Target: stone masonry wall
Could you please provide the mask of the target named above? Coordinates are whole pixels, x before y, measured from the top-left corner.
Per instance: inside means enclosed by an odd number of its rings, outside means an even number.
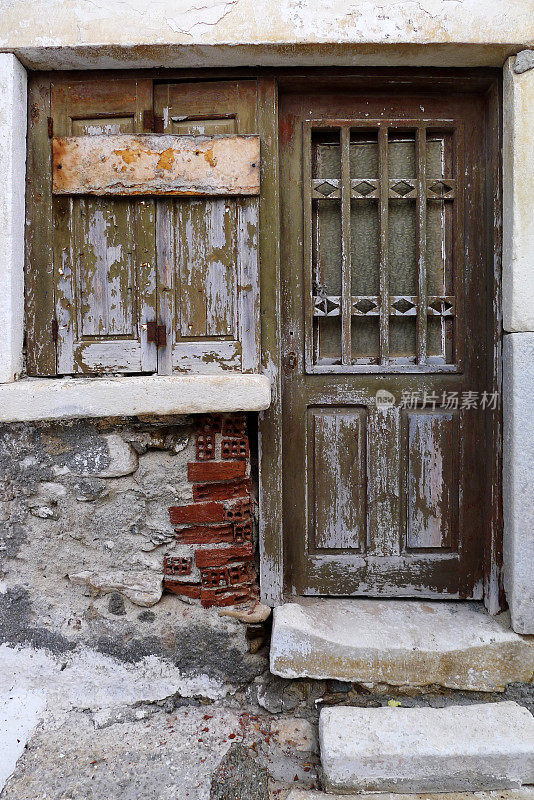
[[[253,542],[254,492],[245,415],[224,415],[216,417],[178,417],[164,420],[82,421],[65,424],[4,425],[0,429],[0,640],[11,646],[46,648],[57,653],[95,652],[140,667],[147,678],[163,675],[174,692],[217,696],[233,687],[247,684],[268,667],[262,648],[266,633],[261,623],[247,625],[218,612],[231,614],[235,609],[218,607],[239,602],[250,608],[257,593]]]

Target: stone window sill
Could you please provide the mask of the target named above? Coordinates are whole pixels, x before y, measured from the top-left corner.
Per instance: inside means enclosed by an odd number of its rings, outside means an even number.
[[[103,378],[26,378],[15,382],[0,385],[0,422],[8,422],[149,415],[165,415],[233,411],[261,411],[270,406],[270,381],[266,376],[257,374],[230,374],[213,376],[202,375],[109,377]]]

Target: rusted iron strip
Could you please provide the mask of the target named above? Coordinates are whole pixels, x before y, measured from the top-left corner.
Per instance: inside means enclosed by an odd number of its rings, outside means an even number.
[[[189,136],[138,134],[85,136],[53,139],[53,193],[58,194],[85,194],[101,196],[126,196],[137,195],[168,196],[202,196],[259,195],[259,162],[260,150],[259,137],[255,135],[233,135]]]

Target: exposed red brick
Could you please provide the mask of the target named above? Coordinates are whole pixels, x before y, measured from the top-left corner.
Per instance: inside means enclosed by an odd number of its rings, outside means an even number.
[[[193,483],[229,481],[244,478],[246,474],[246,461],[226,462],[212,462],[188,463],[188,480]]]
[[[234,542],[238,543],[245,542],[252,542],[253,536],[253,529],[251,520],[246,520],[248,521],[234,523],[233,527],[234,529]]]
[[[240,521],[248,519],[250,516],[250,498],[244,498],[244,499],[235,501],[230,505],[226,506],[224,512],[224,521]]]
[[[202,415],[198,415],[195,419],[195,427],[198,432],[207,434],[212,433],[217,433],[221,431],[222,418],[220,414],[204,414]]]
[[[200,500],[228,500],[241,497],[247,497],[250,489],[250,480],[246,480],[233,483],[225,483],[197,484],[193,485],[193,498],[195,501]]]
[[[234,564],[227,566],[223,566],[209,567],[201,571],[201,583],[203,587],[212,588],[224,588],[242,586],[250,583],[254,580],[255,576],[250,564]]]
[[[187,575],[191,573],[192,565],[192,557],[170,556],[165,556],[163,564],[164,569],[164,573],[166,576],[179,575]]]
[[[176,530],[176,538],[177,542],[187,544],[230,543],[234,541],[234,530],[232,524],[225,524],[214,526],[196,526],[179,529]]]
[[[198,461],[212,460],[215,456],[215,434],[211,433],[208,434],[200,433],[196,435],[196,457]]]
[[[252,558],[253,554],[252,545],[249,543],[244,545],[224,548],[218,548],[200,549],[195,552],[195,564],[201,569],[225,565],[237,561],[242,561]]]
[[[176,581],[171,579],[166,578],[164,581],[164,588],[169,592],[189,597],[195,599],[199,599],[201,596],[201,584]]]
[[[207,522],[212,522],[216,523],[225,521],[225,509],[222,502],[217,502],[207,501],[209,502],[196,503],[180,506],[173,506],[169,508],[170,521],[174,524],[200,523]]]
[[[238,437],[246,435],[246,416],[242,413],[239,412],[231,414],[225,415],[222,425],[222,432],[224,436],[236,436]]]
[[[223,439],[221,445],[221,459],[246,459],[249,455],[249,442],[247,437],[239,437],[241,438],[229,439]]]
[[[235,590],[206,588],[202,586],[201,593],[201,598],[202,606],[208,608],[214,606],[222,607],[237,604],[243,603],[250,599],[250,591],[247,589],[241,589]]]

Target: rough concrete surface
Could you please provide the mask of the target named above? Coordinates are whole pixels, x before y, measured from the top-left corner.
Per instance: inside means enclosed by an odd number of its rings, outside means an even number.
[[[223,708],[219,705],[184,705],[174,708],[170,702],[167,710],[152,706],[138,706],[128,718],[117,716],[102,727],[94,714],[72,711],[61,714],[50,713],[43,721],[28,745],[2,795],[3,800],[102,800],[210,800],[211,777],[234,742],[242,744],[258,767],[267,769],[272,797],[277,798],[294,784],[309,788],[317,785],[317,757],[307,752],[282,750],[270,731],[270,719],[252,712],[244,707]]]
[[[324,709],[321,713],[319,727],[321,763],[324,774],[324,788],[328,791],[352,792],[362,791],[423,792],[477,791],[518,788],[523,784],[534,784],[534,718],[528,710],[511,701],[440,709],[391,707],[374,709],[342,708]]]
[[[454,689],[480,691],[502,691],[509,682],[530,682],[534,672],[534,643],[511,631],[508,615],[503,614],[496,618],[488,615],[481,604],[461,602],[433,603],[413,600],[405,601],[313,599],[300,598],[298,602],[287,603],[275,609],[270,659],[271,672],[285,678],[310,677],[320,679],[330,678],[352,682],[406,686],[440,685]]]

